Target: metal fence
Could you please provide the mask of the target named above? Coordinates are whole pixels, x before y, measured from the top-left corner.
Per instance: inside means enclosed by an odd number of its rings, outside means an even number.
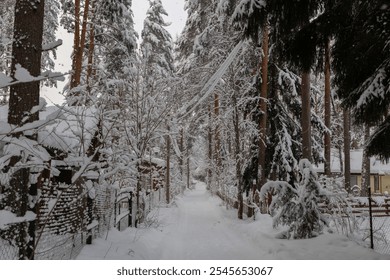
[[[371,195],[371,190],[372,189],[368,188],[368,199],[369,229],[370,243],[370,247],[376,251],[383,254],[390,254],[390,198],[384,198],[379,200],[375,200]]]
[[[88,192],[80,186],[63,184],[55,187],[42,188],[40,198],[38,202],[39,206],[38,215],[34,222],[36,226],[35,234],[34,255],[34,259],[48,260],[74,259],[86,244],[90,243],[92,239],[103,235],[113,224],[114,217],[112,215],[113,204],[115,199],[112,190],[99,187],[98,185],[94,186],[96,193],[95,197],[91,198]],[[0,259],[19,259],[18,235],[24,231],[20,229],[23,222],[15,225],[4,227],[0,230]],[[28,223],[25,222],[24,228],[28,228]],[[13,230],[13,228],[19,228],[19,230]]]

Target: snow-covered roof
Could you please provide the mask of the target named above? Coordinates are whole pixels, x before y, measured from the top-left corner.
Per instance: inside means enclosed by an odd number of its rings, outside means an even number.
[[[46,147],[58,149],[63,151],[84,152],[88,149],[92,139],[98,127],[98,110],[94,107],[85,107],[81,106],[67,107],[61,107],[51,106],[46,108],[39,112],[40,123],[39,127],[33,126],[34,129],[38,129],[38,142]],[[0,106],[0,123],[2,127],[10,126],[7,124],[8,106]]]
[[[363,149],[358,149],[352,150],[350,152],[351,174],[361,174],[362,170]],[[370,170],[371,174],[377,174],[381,175],[388,174],[390,175],[390,163],[386,163],[375,157],[370,157]],[[332,149],[331,158],[331,173],[341,173],[340,163],[340,159],[338,151]],[[315,166],[315,170],[320,173],[324,171],[324,164],[322,163]],[[344,164],[344,158],[343,161]]]
[[[166,161],[162,159],[154,157],[146,156],[143,157],[143,158],[146,162],[150,162],[157,165],[157,166],[166,167]]]

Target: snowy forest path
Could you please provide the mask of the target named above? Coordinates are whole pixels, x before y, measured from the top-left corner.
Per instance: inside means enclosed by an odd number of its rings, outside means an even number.
[[[79,255],[77,259],[250,259],[259,258],[262,250],[247,238],[238,228],[240,224],[236,217],[236,211],[227,211],[221,200],[206,190],[206,185],[201,182],[197,182],[195,189],[186,191],[184,195],[178,197],[173,206],[156,208],[150,214],[145,222],[146,226],[137,229],[129,228],[121,233],[114,229],[109,232],[107,240],[103,238],[94,240],[92,246],[86,246]]]
[[[204,183],[198,183],[193,191],[188,192],[183,198],[177,201],[178,211],[176,211],[175,224],[170,227],[167,237],[162,244],[162,254],[160,259],[241,259],[252,258],[258,255],[255,248],[242,236],[231,228],[235,226],[227,215],[225,207],[221,207],[220,203],[217,198],[211,197]]]
[[[140,228],[128,228],[121,232],[114,229],[110,230],[106,238],[100,238],[93,240],[93,244],[85,246],[79,255],[77,259],[100,260],[109,259],[116,260],[125,259],[146,260],[198,260],[211,260],[215,259],[228,260],[265,259],[390,259],[389,255],[380,255],[358,245],[344,236],[333,234],[323,234],[316,238],[301,240],[283,240],[275,238],[277,231],[272,226],[272,218],[267,215],[256,215],[256,222],[251,219],[237,220],[237,209],[227,209],[219,197],[211,195],[207,190],[204,183],[198,182],[193,190],[188,190],[181,196],[177,197],[171,206],[154,208]]]

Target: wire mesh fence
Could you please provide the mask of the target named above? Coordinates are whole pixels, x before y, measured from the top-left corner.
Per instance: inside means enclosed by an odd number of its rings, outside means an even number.
[[[373,249],[378,252],[383,254],[387,254],[390,255],[390,216],[388,217],[373,217],[373,231],[372,229],[373,237]]]
[[[383,254],[390,254],[390,198],[384,197],[377,198],[371,196],[371,191],[369,188],[368,191],[369,195],[368,200],[369,211],[370,247],[376,251]]]

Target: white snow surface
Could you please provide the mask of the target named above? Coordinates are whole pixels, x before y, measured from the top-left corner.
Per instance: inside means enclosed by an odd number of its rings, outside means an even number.
[[[390,259],[390,255],[382,255],[371,250],[360,246],[346,237],[341,235],[325,233],[316,238],[303,240],[285,240],[274,238],[278,231],[272,228],[272,218],[267,215],[257,215],[256,219],[238,220],[236,210],[226,208],[218,197],[211,195],[206,189],[205,184],[198,182],[193,191],[188,191],[176,200],[175,205],[168,207],[160,207],[151,212],[147,219],[148,225],[141,228],[129,228],[122,232],[112,229],[106,237],[94,240],[92,245],[87,245],[81,252],[77,259],[99,260],[108,259],[117,260],[121,259],[150,260],[168,259],[189,260],[229,260],[258,259],[281,260],[285,259],[300,260],[366,259]]]

